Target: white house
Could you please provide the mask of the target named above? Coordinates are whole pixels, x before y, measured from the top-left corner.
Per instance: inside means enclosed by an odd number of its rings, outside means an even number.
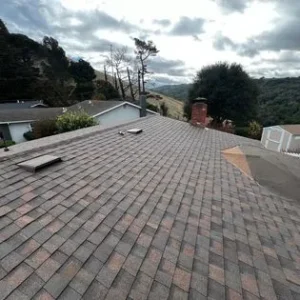
[[[18,143],[25,142],[24,133],[29,131],[32,129],[31,124],[36,121],[39,120],[55,118],[59,115],[63,113],[63,108],[27,108],[25,109],[0,109],[0,132],[2,132],[5,139],[8,140],[12,140]]]
[[[110,100],[106,101],[92,100],[86,100],[65,109],[64,110],[65,112],[72,111],[84,111],[91,116],[96,119],[99,124],[104,126],[115,125],[122,123],[140,118],[141,114],[141,107],[137,105],[130,102],[122,101],[114,101]],[[147,115],[153,115],[158,113],[147,109]]]
[[[132,103],[124,101],[110,101],[86,100],[67,108],[41,108],[19,109],[14,109],[0,110],[0,132],[2,132],[6,140],[12,140],[18,143],[25,142],[24,133],[30,131],[32,128],[31,124],[38,120],[57,118],[57,116],[67,112],[75,112],[84,111],[88,114],[96,119],[100,126],[106,126],[115,125],[140,118],[141,112],[141,107]],[[147,115],[153,115],[157,113],[147,109]]]
[[[275,151],[282,152],[282,151],[287,152],[300,152],[300,125],[279,125],[277,126],[272,126],[263,128],[263,131],[261,141],[265,148]]]

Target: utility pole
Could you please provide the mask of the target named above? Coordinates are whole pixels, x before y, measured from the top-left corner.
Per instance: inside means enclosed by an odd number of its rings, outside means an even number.
[[[112,79],[114,76],[113,63],[111,62],[113,62],[112,58],[113,54],[113,47],[111,43],[110,45],[110,55],[111,65]]]
[[[127,66],[127,71],[129,86],[132,99],[132,100],[136,100],[135,99],[133,91],[132,82],[131,81],[129,68]]]

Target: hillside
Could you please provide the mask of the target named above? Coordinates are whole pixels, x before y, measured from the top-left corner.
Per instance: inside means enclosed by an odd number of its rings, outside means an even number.
[[[255,79],[258,85],[260,92],[258,99],[259,104],[258,115],[258,119],[263,126],[269,126],[279,124],[300,124],[300,77],[295,77],[293,78],[267,78]],[[183,84],[179,85],[169,85],[156,88],[155,91],[182,101],[188,98],[188,92],[191,85],[189,84]]]
[[[159,95],[162,99],[158,100],[149,98],[148,97],[147,102],[153,105],[159,106],[160,102],[164,102],[168,108],[168,116],[173,118],[182,120],[183,118],[183,102],[175,99],[173,97],[165,95],[159,92],[155,92],[155,95]],[[104,73],[98,70],[94,70],[98,80],[99,79],[104,80]],[[113,80],[111,76],[107,75],[109,81],[113,84]],[[128,97],[130,97],[129,90],[127,90],[126,93]],[[137,89],[137,86],[133,88]]]
[[[166,85],[162,86],[152,89],[153,91],[169,96],[179,100],[184,101],[188,98],[188,93],[189,89],[191,86],[191,84],[181,84],[179,85]]]

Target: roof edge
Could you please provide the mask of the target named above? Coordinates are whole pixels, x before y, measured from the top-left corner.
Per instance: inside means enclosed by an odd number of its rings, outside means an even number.
[[[11,151],[9,152],[0,152],[0,162],[28,153],[33,153],[47,148],[50,146],[55,146],[60,145],[64,143],[69,142],[94,135],[96,133],[104,132],[108,131],[113,130],[122,126],[136,123],[143,119],[152,117],[154,116],[147,116],[143,118],[138,118],[134,120],[127,122],[120,123],[115,125],[105,127],[100,125],[93,126],[69,132],[54,135],[35,140],[24,143],[17,144],[9,147]],[[37,145],[39,141],[41,145]],[[78,134],[74,135],[74,133],[75,132]],[[25,145],[30,147],[24,147]]]

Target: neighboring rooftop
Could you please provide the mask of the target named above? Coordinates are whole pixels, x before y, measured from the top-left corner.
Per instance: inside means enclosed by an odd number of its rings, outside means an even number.
[[[153,299],[157,300],[166,299],[300,299],[300,206],[299,199],[288,199],[270,191],[245,175],[223,157],[222,150],[234,147],[261,147],[260,142],[222,132],[194,127],[186,123],[155,115],[109,129],[102,130],[98,126],[68,133],[56,140],[51,137],[52,145],[36,141],[28,142],[32,147],[36,143],[36,149],[12,154],[8,152],[0,160],[0,299]],[[34,173],[27,172],[16,165],[22,161],[48,154],[61,157],[63,161]],[[127,133],[128,128],[143,128],[143,133],[137,135]],[[295,167],[300,161],[292,157]],[[120,130],[126,134],[119,136]]]
[[[300,135],[300,124],[295,124],[291,125],[280,125],[280,127],[281,127],[287,131],[295,135]]]
[[[46,108],[47,106],[42,102],[38,100],[30,101],[29,100],[25,101],[19,100],[15,100],[14,102],[10,101],[1,101],[0,104],[0,112],[1,110],[12,109],[24,109],[42,107]]]
[[[12,109],[0,110],[0,123],[18,122],[27,121],[31,121],[47,119],[55,118],[59,115],[63,113],[63,108],[29,108],[25,109]]]
[[[125,101],[121,101],[117,100],[116,101],[112,100],[103,101],[97,100],[86,100],[66,108],[68,112],[69,111],[78,111],[83,110],[88,114],[92,116],[96,115],[110,109],[122,104],[126,103]]]

